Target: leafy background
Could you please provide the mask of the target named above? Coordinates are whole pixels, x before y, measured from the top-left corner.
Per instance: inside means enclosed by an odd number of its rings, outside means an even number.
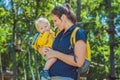
[[[82,29],[83,28],[87,32],[88,36],[88,40],[90,41],[92,60],[93,64],[91,64],[91,65],[88,76],[88,80],[101,80],[105,79],[108,80],[113,78],[112,75],[120,79],[120,62],[119,64],[120,58],[120,7],[120,0],[0,0],[0,75],[5,73],[8,72],[12,74],[13,71],[13,79],[16,80],[40,80],[39,77],[39,72],[44,65],[45,62],[41,55],[33,49],[32,46],[33,41],[33,37],[36,32],[34,22],[38,17],[43,16],[47,17],[51,23],[51,28],[53,29],[54,28],[51,19],[50,15],[51,11],[55,5],[62,4],[69,2],[71,5],[75,13],[77,14],[77,9],[80,8],[80,14],[77,15],[77,17],[80,16],[80,21],[78,21],[78,23]],[[114,68],[110,68],[110,63],[111,57],[113,61],[114,59],[114,63],[112,62],[114,64]],[[76,6],[79,1],[81,5],[79,5],[80,7]],[[111,53],[111,46],[113,50],[113,53]],[[111,56],[110,53],[115,55]],[[0,79],[4,78],[3,77],[2,75]]]

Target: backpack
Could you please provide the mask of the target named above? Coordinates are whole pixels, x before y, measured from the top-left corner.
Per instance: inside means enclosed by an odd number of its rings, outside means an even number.
[[[76,80],[80,80],[80,75],[82,74],[86,74],[88,72],[90,64],[91,58],[90,45],[88,41],[87,40],[86,46],[87,44],[86,48],[87,46],[86,57],[84,64],[83,63],[82,67],[78,67],[78,79]],[[73,31],[70,38],[70,44],[74,46],[74,45],[76,42],[76,32],[81,28],[77,27],[76,27]],[[75,56],[75,55],[74,54],[74,56]]]

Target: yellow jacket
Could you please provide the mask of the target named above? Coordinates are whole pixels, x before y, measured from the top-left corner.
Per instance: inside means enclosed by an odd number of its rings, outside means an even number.
[[[50,33],[48,32],[46,32],[42,34],[40,33],[37,38],[33,46],[34,49],[37,50],[40,48],[44,47],[45,46],[52,48],[52,46],[55,36],[54,32],[50,31]]]

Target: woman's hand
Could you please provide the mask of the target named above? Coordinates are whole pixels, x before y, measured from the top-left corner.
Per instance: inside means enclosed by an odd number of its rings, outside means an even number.
[[[50,48],[46,47],[47,48],[44,48],[45,53],[45,57],[48,59],[55,57],[56,57],[56,53],[58,52]]]
[[[39,48],[38,51],[42,56],[45,56],[47,51],[47,47],[43,47],[45,48]]]

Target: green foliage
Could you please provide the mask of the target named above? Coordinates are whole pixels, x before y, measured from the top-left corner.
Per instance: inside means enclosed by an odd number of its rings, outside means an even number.
[[[0,62],[5,64],[2,64],[2,65],[3,69],[5,70],[6,69],[10,69],[11,60],[10,55],[8,50],[9,48],[9,42],[11,37],[10,34],[11,36],[10,28],[8,27],[2,27],[4,28],[0,27],[0,40],[1,38],[0,42],[0,46],[1,44],[0,49],[0,55],[2,59],[0,59],[2,61]],[[9,59],[9,60],[8,61],[8,59]],[[0,68],[1,68],[1,67],[0,66]],[[0,65],[1,65],[1,64],[0,64]]]

